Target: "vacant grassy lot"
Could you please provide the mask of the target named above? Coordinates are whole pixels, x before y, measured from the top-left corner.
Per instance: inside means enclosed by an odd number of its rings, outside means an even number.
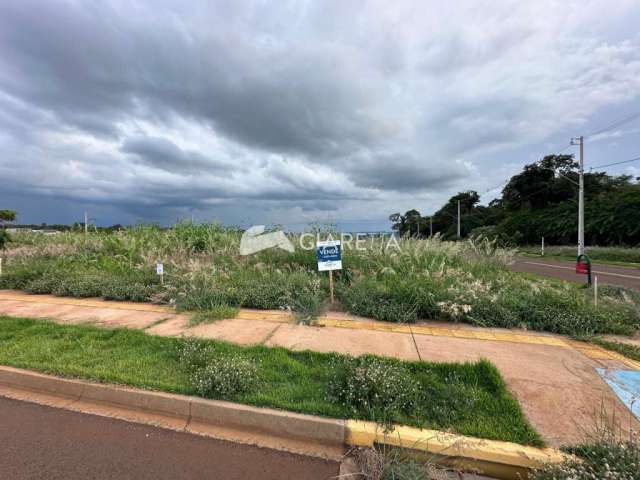
[[[179,309],[201,311],[200,320],[219,318],[239,307],[294,310],[302,321],[307,321],[325,308],[328,295],[327,273],[318,274],[314,250],[300,249],[299,237],[291,237],[297,251],[292,253],[273,248],[247,257],[239,255],[240,232],[213,225],[178,224],[169,230],[140,226],[111,234],[71,232],[50,236],[31,234],[17,234],[3,253],[5,273],[0,279],[0,288],[24,289],[30,292],[82,297],[101,296],[110,299],[159,302],[176,305]],[[506,267],[514,252],[498,248],[489,241],[444,242],[436,238],[427,240],[403,239],[396,246],[385,248],[386,242],[362,241],[360,249],[346,247],[343,256],[344,269],[336,273],[336,293],[342,308],[352,313],[392,322],[412,322],[419,318],[466,322],[482,326],[517,327],[568,334],[633,333],[639,326],[638,305],[634,297],[602,294],[597,309],[587,291],[575,285],[542,278],[532,278],[509,271]],[[164,262],[165,284],[160,284],[154,268],[157,261]],[[309,238],[305,243],[313,245],[315,239]]]
[[[586,248],[586,252],[592,261],[606,263],[640,265],[640,247],[633,248],[617,247],[603,247],[591,246]],[[551,257],[555,257],[568,260],[575,260],[577,255],[575,246],[545,246],[545,256]],[[535,246],[527,246],[517,248],[520,252],[533,255],[540,255],[541,252],[540,245]]]
[[[293,352],[282,348],[242,347],[218,341],[204,341],[197,344],[208,356],[205,363],[217,362],[220,371],[241,363],[250,364],[255,371],[256,381],[236,393],[227,388],[226,394],[207,395],[247,404],[340,418],[357,418],[452,430],[463,434],[535,445],[541,445],[540,437],[527,423],[517,403],[509,394],[497,370],[487,361],[470,364],[444,364],[400,361],[371,357],[367,362],[382,363],[385,368],[369,372],[361,379],[364,387],[376,387],[375,393],[384,391],[396,378],[375,376],[380,372],[402,373],[418,393],[410,409],[389,410],[387,419],[376,418],[373,411],[362,407],[361,403],[346,404],[335,399],[335,389],[346,372],[343,367],[356,361],[345,356],[310,352]],[[63,326],[44,321],[6,317],[0,317],[0,364],[37,370],[64,376],[75,377],[185,394],[198,394],[200,384],[194,384],[185,365],[195,359],[182,339],[151,336],[141,332],[124,329],[108,330],[87,326]],[[234,385],[223,378],[215,377],[227,387]]]

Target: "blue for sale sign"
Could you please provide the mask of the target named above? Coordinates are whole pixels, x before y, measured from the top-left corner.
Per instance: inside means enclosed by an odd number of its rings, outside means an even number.
[[[318,270],[323,271],[338,270],[342,269],[341,252],[341,242],[338,240],[332,240],[328,241],[317,241],[317,250]]]

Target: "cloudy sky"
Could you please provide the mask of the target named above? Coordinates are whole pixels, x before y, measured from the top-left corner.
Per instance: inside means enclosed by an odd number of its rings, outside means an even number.
[[[427,214],[456,192],[472,188],[484,193],[483,202],[497,196],[501,184],[525,164],[565,147],[570,137],[594,131],[640,111],[640,3],[634,0],[596,1],[371,1],[97,1],[49,1],[3,0],[0,4],[0,208],[16,208],[22,222],[71,222],[80,220],[87,209],[98,224],[152,221],[167,223],[193,215],[197,221],[216,219],[226,224],[280,223],[295,228],[311,221],[332,222],[363,231],[388,228],[387,215],[414,207]],[[640,119],[590,137],[585,145],[587,167],[640,156]],[[611,172],[640,174],[640,162],[612,168]]]

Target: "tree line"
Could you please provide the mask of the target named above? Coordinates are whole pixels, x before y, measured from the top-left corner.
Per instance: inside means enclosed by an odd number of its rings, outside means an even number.
[[[431,216],[422,216],[418,210],[412,209],[403,214],[395,213],[389,216],[393,229],[404,235],[423,238],[436,233],[447,239],[457,239],[458,200],[460,204],[461,237],[481,235],[496,239],[506,245],[538,244],[542,236],[550,244],[562,245],[577,243],[577,226],[579,165],[572,155],[548,155],[538,162],[527,165],[504,186],[500,197],[485,205],[480,205],[480,195],[472,190],[461,192],[453,196],[437,211]],[[584,174],[585,196],[585,242],[589,245],[612,246],[640,246],[640,179],[627,175],[612,176],[604,172],[588,172]]]

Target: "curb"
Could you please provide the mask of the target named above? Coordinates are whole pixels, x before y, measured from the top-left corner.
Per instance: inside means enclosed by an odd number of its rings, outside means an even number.
[[[61,378],[16,368],[0,366],[0,396],[4,396],[97,415],[110,417],[218,438],[326,458],[337,459],[343,457],[345,429],[345,421],[265,408],[259,408],[223,401],[207,400],[201,398],[70,379]]]
[[[383,427],[372,422],[347,420],[345,443],[356,446],[371,447],[376,444],[402,448],[414,452],[419,456],[425,456],[442,464],[454,467],[480,471],[480,472],[497,478],[511,480],[521,480],[527,477],[527,473],[548,463],[560,463],[572,457],[553,448],[537,448],[508,442],[482,439],[433,430],[421,429],[404,426],[396,426],[390,431],[385,431]]]
[[[388,432],[373,422],[333,419],[201,398],[63,378],[11,367],[0,366],[0,396],[37,403],[207,436],[337,460],[343,458],[345,446],[371,447],[375,445],[404,448],[419,456],[424,455],[445,465],[477,470],[500,479],[515,480],[526,478],[527,472],[548,462],[557,463],[569,458],[564,453],[550,448],[540,449],[507,442],[486,440],[438,431],[399,426]]]

